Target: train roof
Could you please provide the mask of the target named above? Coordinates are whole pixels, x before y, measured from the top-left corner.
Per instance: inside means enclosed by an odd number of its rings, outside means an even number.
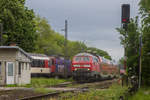
[[[49,60],[49,57],[47,55],[43,54],[30,53],[27,54],[33,59],[42,60]]]
[[[74,56],[95,56],[89,53],[79,53],[76,55]]]

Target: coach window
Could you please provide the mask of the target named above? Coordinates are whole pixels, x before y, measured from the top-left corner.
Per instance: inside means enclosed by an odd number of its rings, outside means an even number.
[[[97,64],[99,62],[97,58],[96,59]]]
[[[53,64],[52,63],[51,61],[48,61],[48,65],[49,67]]]
[[[45,65],[45,61],[43,59],[42,61],[42,67],[46,66]]]
[[[52,65],[56,64],[55,63],[54,59],[52,59]]]
[[[94,56],[93,58],[93,62],[96,62],[96,58]]]

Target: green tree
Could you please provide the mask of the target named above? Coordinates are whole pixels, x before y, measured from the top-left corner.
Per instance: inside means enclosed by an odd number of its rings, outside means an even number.
[[[43,53],[49,55],[61,55],[63,54],[62,49],[64,42],[64,37],[57,33],[53,30],[52,30],[50,25],[49,25],[47,20],[44,18],[40,18],[38,15],[35,20],[36,20],[36,30],[37,28],[36,35],[37,35],[36,48],[35,52],[38,53]]]
[[[0,0],[0,23],[2,23],[3,24],[4,32],[6,32],[4,36],[3,35],[4,40],[3,44],[5,45],[9,45],[11,43],[15,43],[19,45],[21,47],[27,51],[33,51],[35,46],[36,37],[35,33],[36,29],[35,30],[34,14],[33,10],[29,10],[28,8],[24,6],[25,4],[25,0]]]
[[[88,51],[89,50],[93,52],[96,52],[96,54],[101,56],[110,60],[112,60],[111,56],[105,51],[97,48],[92,47],[88,47],[87,50]]]
[[[84,43],[76,41],[69,41],[68,44],[68,50],[67,55],[68,53],[69,58],[71,58],[78,53],[85,52],[87,48],[87,47]]]
[[[143,42],[143,47],[142,52],[143,50],[142,54],[143,52],[142,61],[142,80],[144,84],[149,85],[150,83],[150,54],[149,56],[150,52],[150,0],[141,0],[140,4],[139,2],[140,8],[140,13],[142,16],[142,26]]]
[[[122,28],[117,28],[117,30],[120,34],[121,45],[123,45],[125,49],[125,53],[127,58],[127,71],[128,69],[128,68],[132,68],[132,73],[133,71],[136,76],[138,74],[139,62],[139,36],[140,34],[138,24],[138,18],[137,16],[135,20],[131,19],[129,24],[128,25],[128,30],[126,31]]]

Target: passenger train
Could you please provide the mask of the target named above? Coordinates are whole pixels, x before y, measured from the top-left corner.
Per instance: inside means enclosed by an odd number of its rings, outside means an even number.
[[[117,65],[113,62],[100,56],[94,54],[88,53],[80,53],[74,56],[72,60],[73,61],[67,60],[66,61],[63,57],[55,56],[47,56],[43,54],[31,54],[30,52],[29,56],[30,55],[32,59],[31,68],[31,76],[34,77],[55,77],[55,76],[62,77],[67,77],[72,76],[73,78],[74,79],[78,81],[85,80],[97,80],[106,78],[110,78],[117,77],[119,74],[119,69]]]

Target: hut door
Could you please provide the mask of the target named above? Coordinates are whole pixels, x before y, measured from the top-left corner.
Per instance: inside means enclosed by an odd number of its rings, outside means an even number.
[[[7,62],[6,69],[6,84],[14,84],[14,63],[12,62]]]

